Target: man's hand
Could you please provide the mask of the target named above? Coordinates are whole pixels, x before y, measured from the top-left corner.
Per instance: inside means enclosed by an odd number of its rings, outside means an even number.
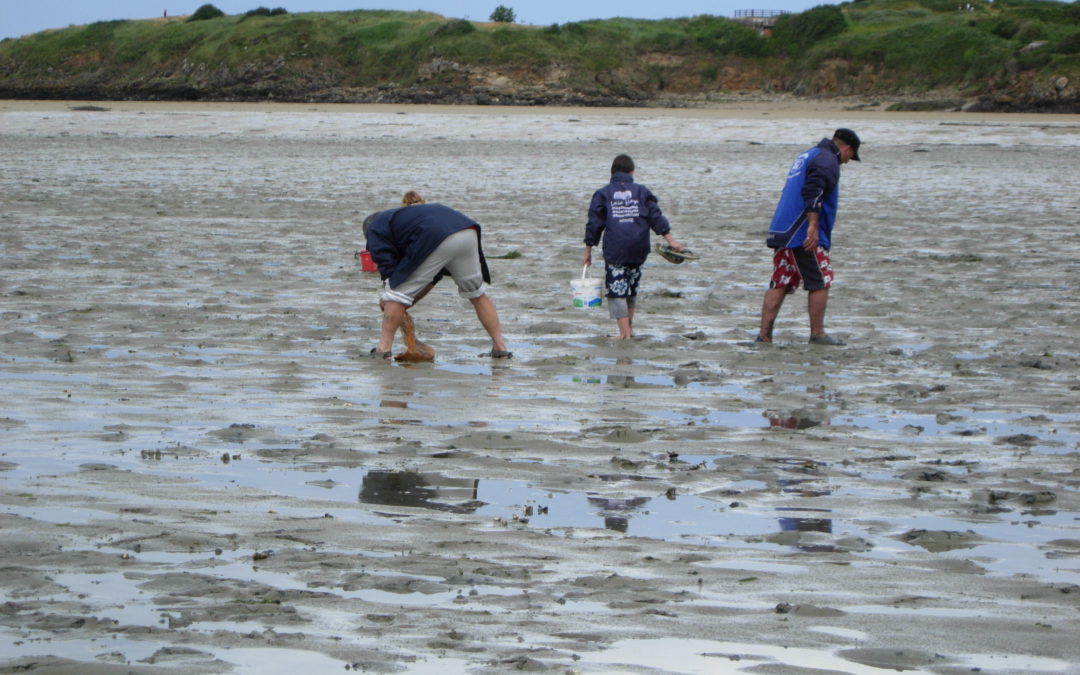
[[[681,252],[685,250],[685,247],[676,241],[674,239],[670,234],[664,235],[665,240],[672,249],[677,252]]]
[[[592,258],[591,254],[592,248],[591,246],[586,246],[586,247],[583,259],[583,264],[586,268],[592,264]]]
[[[808,251],[815,251],[818,245],[819,237],[819,222],[820,214],[815,211],[810,211],[807,215],[808,226],[805,240],[804,241],[803,248]]]

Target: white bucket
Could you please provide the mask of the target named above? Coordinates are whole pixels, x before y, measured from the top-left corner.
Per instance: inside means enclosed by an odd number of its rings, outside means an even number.
[[[602,303],[602,298],[601,293],[602,283],[601,279],[589,277],[589,266],[585,266],[581,278],[571,280],[571,284],[573,295],[573,306],[577,308],[585,308],[600,307]]]

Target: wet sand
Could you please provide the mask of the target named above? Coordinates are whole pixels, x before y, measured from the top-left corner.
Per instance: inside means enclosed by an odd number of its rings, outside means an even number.
[[[877,673],[1076,673],[1080,624],[1080,266],[1069,242],[1078,220],[1080,121],[1074,116],[904,114],[757,103],[696,111],[2,102],[0,116],[6,170],[0,176],[0,397],[0,672],[101,673],[364,672]],[[495,363],[478,355],[490,347],[467,304],[443,283],[413,311],[419,338],[437,350],[434,363],[404,364],[364,358],[378,335],[377,276],[359,270],[360,222],[369,211],[392,206],[409,189],[469,213],[483,225],[497,305],[514,359]],[[849,343],[841,349],[808,345],[803,292],[786,301],[772,348],[752,343],[770,261],[762,237],[788,165],[798,152],[842,124],[864,136],[863,162],[845,166],[827,328]],[[570,280],[580,275],[585,209],[618,152],[629,152],[697,262],[673,266],[654,255],[646,265],[634,342],[614,343],[605,310],[572,308]]]

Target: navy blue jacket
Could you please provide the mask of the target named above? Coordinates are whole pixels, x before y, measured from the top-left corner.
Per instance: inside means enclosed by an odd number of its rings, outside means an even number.
[[[819,212],[819,245],[829,251],[831,244],[831,235],[838,207],[838,189],[840,174],[839,149],[826,137],[815,146],[799,155],[789,170],[784,187],[770,226],[766,244],[773,248],[800,248],[805,240],[808,225],[807,212]]]
[[[480,234],[480,225],[458,211],[440,204],[418,204],[384,211],[377,214],[367,230],[366,247],[378,268],[381,278],[388,281],[389,288],[395,288],[405,281],[447,237],[467,228],[476,228],[479,242]],[[481,249],[480,263],[484,281],[490,283],[490,273]],[[431,281],[436,282],[446,273],[444,269]]]
[[[595,192],[590,203],[584,241],[587,246],[596,246],[602,239],[604,259],[607,264],[620,265],[641,265],[647,258],[650,248],[650,228],[659,235],[667,234],[671,229],[668,221],[661,211],[657,199],[644,185],[635,183],[629,174],[620,172],[612,175],[610,183]]]

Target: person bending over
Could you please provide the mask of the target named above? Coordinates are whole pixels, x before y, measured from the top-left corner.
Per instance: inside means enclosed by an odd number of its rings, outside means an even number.
[[[484,283],[490,283],[490,273],[482,251],[480,225],[462,213],[441,204],[415,204],[373,213],[364,220],[363,229],[366,245],[384,283],[379,303],[383,313],[379,343],[369,352],[373,356],[389,359],[395,334],[401,325],[407,309],[426,296],[438,281],[448,274],[455,282],[461,295],[471,303],[482,326],[491,338],[492,348],[486,355],[496,358],[509,358],[513,355],[507,350],[495,305],[485,292]]]

